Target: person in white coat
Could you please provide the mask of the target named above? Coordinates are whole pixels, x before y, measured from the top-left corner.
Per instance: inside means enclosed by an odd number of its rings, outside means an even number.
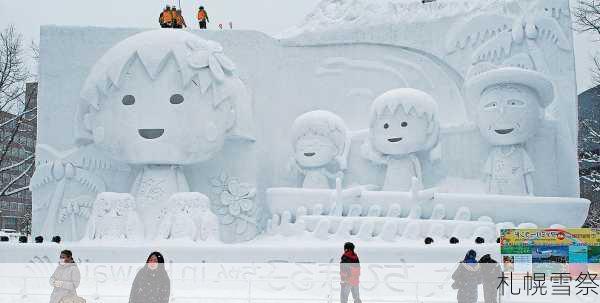
[[[77,298],[77,294],[76,290],[80,283],[80,272],[73,258],[72,252],[68,250],[63,250],[60,255],[60,261],[58,266],[50,278],[50,284],[53,288],[49,303],[59,303],[68,298]]]

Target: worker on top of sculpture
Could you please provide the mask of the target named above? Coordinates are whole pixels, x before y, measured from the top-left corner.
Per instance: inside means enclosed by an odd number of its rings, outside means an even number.
[[[343,120],[338,116],[328,111],[320,110],[305,113],[297,118],[292,125],[292,144],[294,152],[294,156],[292,160],[292,168],[299,172],[304,177],[302,183],[302,188],[323,188],[327,189],[331,188],[329,181],[341,176],[341,171],[346,168],[347,155],[350,144],[348,139],[347,128]]]
[[[488,192],[494,194],[517,195],[534,195],[534,188],[532,174],[535,168],[527,152],[524,148],[524,144],[536,133],[544,114],[544,109],[554,100],[554,88],[552,82],[539,72],[516,67],[506,67],[498,68],[484,62],[483,67],[476,68],[466,85],[467,97],[477,106],[477,122],[481,135],[493,146],[485,164],[483,170],[486,176],[486,184]]]
[[[161,207],[173,193],[189,192],[189,187],[181,166],[208,160],[220,151],[226,139],[252,139],[251,109],[250,98],[245,86],[235,73],[234,63],[224,55],[222,47],[216,42],[205,40],[189,32],[156,30],[145,32],[132,36],[114,46],[94,65],[83,87],[78,112],[77,143],[84,145],[92,144],[118,161],[136,165],[140,168],[131,192],[135,198],[145,224],[146,237],[154,239]]]
[[[206,11],[203,6],[200,6],[197,15],[197,19],[199,23],[199,28],[202,29],[206,29],[207,27],[207,23],[210,22]]]
[[[159,23],[162,28],[168,28],[172,27],[172,24],[173,16],[171,13],[171,8],[168,4],[164,10],[163,10],[159,16]]]
[[[401,88],[389,91],[376,98],[371,107],[369,134],[362,147],[362,152],[364,157],[378,164],[387,166],[386,176],[382,190],[391,191],[406,191],[415,187],[413,177],[422,185],[422,177],[421,164],[418,154],[425,153],[428,159],[438,144],[440,125],[438,118],[438,106],[436,101],[428,94],[419,90],[407,88]]]
[[[185,27],[186,29],[187,27],[187,25],[184,18],[182,14],[182,10],[181,9],[177,9],[175,15],[175,23],[174,28],[176,28],[180,29]]]

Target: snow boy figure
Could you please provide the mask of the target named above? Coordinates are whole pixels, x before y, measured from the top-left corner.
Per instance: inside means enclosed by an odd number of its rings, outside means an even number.
[[[331,189],[330,180],[335,181],[336,177],[341,177],[343,171],[346,167],[346,159],[350,145],[347,133],[347,128],[343,120],[338,116],[332,112],[321,110],[317,110],[303,114],[296,119],[292,126],[292,144],[294,155],[291,165],[293,169],[300,173],[303,177],[302,184],[303,188]]]
[[[249,95],[243,83],[234,73],[235,67],[232,61],[225,56],[220,45],[184,31],[157,30],[144,32],[130,37],[115,45],[93,67],[83,87],[78,112],[78,143],[84,145],[92,144],[115,159],[132,165],[138,171],[131,193],[135,197],[145,228],[147,240],[155,237],[162,207],[173,193],[189,191],[188,183],[182,171],[182,166],[207,160],[220,151],[226,138],[250,138],[251,107]]]
[[[387,166],[383,191],[409,191],[413,186],[413,177],[422,185],[422,178],[421,163],[419,159],[419,154],[424,153],[428,158],[437,147],[440,129],[438,117],[438,106],[433,97],[422,91],[409,88],[401,88],[388,91],[376,98],[371,107],[369,134],[362,147],[363,156],[377,164]]]
[[[532,176],[535,168],[527,152],[524,148],[524,144],[536,133],[544,114],[544,109],[554,100],[554,88],[552,82],[539,72],[515,67],[504,67],[485,70],[474,76],[467,82],[466,91],[469,99],[473,101],[477,109],[477,124],[482,136],[493,146],[483,169],[486,179],[487,191],[492,194],[513,195],[534,195],[534,186]]]

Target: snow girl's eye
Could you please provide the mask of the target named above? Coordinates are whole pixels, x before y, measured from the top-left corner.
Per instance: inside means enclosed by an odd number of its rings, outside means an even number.
[[[491,102],[487,104],[483,107],[486,109],[492,109],[497,108],[498,105],[497,102]]]
[[[408,123],[406,122],[402,122],[401,125],[403,127],[407,127]]]
[[[507,103],[507,105],[512,106],[516,106],[516,107],[520,106],[524,106],[526,104],[523,101],[519,100],[508,100]]]
[[[386,122],[383,126],[384,129],[388,129],[389,128],[389,124],[387,123]]]
[[[125,95],[122,99],[122,103],[125,105],[133,105],[135,102],[135,97],[132,95]]]
[[[179,104],[183,103],[184,99],[184,97],[180,94],[175,94],[170,97],[170,103],[173,104]]]

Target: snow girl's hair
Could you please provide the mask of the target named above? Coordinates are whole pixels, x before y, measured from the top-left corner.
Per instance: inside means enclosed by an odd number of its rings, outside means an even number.
[[[221,45],[213,41],[205,40],[194,34],[184,31],[162,30],[154,30],[137,34],[120,42],[104,54],[102,58],[95,64],[85,82],[80,95],[81,99],[78,107],[77,120],[78,127],[76,137],[78,144],[88,144],[92,142],[92,135],[85,122],[88,115],[92,115],[101,110],[101,100],[110,93],[119,89],[126,80],[126,76],[134,63],[140,62],[150,79],[156,79],[168,64],[175,64],[181,76],[183,88],[195,84],[204,94],[211,90],[214,98],[212,104],[215,108],[225,100],[230,98],[235,107],[236,123],[228,133],[230,137],[239,137],[253,140],[251,121],[251,105],[250,97],[243,83],[235,73],[235,65],[229,58],[224,55]]]
[[[372,133],[375,126],[374,124],[382,114],[387,113],[395,114],[399,110],[403,110],[406,114],[418,117],[424,117],[428,122],[431,129],[428,139],[420,151],[429,153],[429,159],[436,160],[439,156],[439,148],[438,143],[440,131],[440,125],[438,117],[438,105],[434,98],[428,94],[419,90],[408,88],[401,88],[388,91],[384,93],[375,99],[371,107],[369,123],[370,128],[369,133],[361,148],[362,156],[378,164],[387,164],[387,157],[383,154],[374,148],[372,141],[373,140]]]
[[[338,163],[341,169],[345,169],[347,165],[347,157],[350,146],[350,142],[346,125],[344,121],[337,115],[331,112],[322,110],[317,110],[315,111],[307,112],[296,118],[292,126],[291,135],[292,144],[294,149],[297,142],[303,137],[310,134],[323,136],[329,139],[337,148],[338,152],[335,159]]]

